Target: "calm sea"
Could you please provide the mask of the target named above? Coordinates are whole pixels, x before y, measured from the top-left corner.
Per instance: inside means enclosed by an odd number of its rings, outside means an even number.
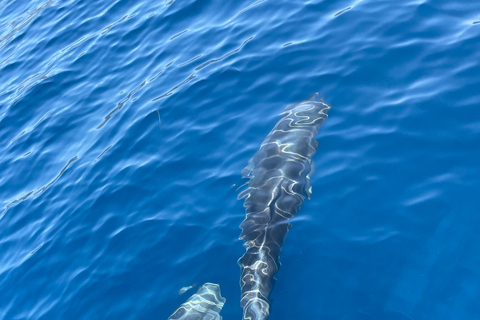
[[[343,320],[419,320],[480,319],[480,147],[480,5],[478,1],[392,0],[281,0],[211,1],[0,0],[0,319],[165,319],[196,290],[179,295],[179,288],[211,282],[220,284],[227,301],[222,314],[225,320],[241,319],[238,258],[243,254],[239,225],[245,214],[242,201],[236,201],[236,188],[242,184],[240,173],[275,124],[283,107],[319,92],[332,107],[329,118],[320,130],[312,199],[303,205],[288,235],[281,256],[282,265],[272,296],[271,320],[302,319]]]

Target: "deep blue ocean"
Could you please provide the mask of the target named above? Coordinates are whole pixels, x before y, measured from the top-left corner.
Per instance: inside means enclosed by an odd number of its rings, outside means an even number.
[[[282,264],[272,295],[271,319],[374,320],[480,319],[480,2],[471,0],[329,0],[309,1],[287,0],[230,1],[198,0],[141,1],[69,0],[0,0],[0,319],[167,319],[196,289],[178,295],[181,287],[208,282],[218,283],[227,301],[221,315],[226,320],[241,319],[238,259],[244,252],[239,226],[245,216],[243,202],[236,199],[242,181],[240,173],[280,117],[283,108],[319,92],[332,107],[317,137],[320,144],[314,159],[313,194],[294,219],[280,258]]]

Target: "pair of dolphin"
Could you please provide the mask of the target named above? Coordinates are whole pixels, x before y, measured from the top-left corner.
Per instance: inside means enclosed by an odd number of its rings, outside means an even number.
[[[239,194],[238,199],[245,198],[246,217],[240,226],[242,230],[240,238],[244,240],[246,252],[239,260],[241,271],[241,305],[243,309],[243,320],[265,320],[269,317],[270,305],[268,298],[272,290],[274,282],[273,278],[279,268],[279,256],[286,234],[291,226],[288,220],[296,215],[306,198],[310,198],[312,191],[310,177],[314,170],[312,159],[318,147],[318,142],[315,138],[322,124],[326,119],[330,107],[322,101],[315,101],[319,94],[314,94],[311,98],[288,106],[281,112],[282,118],[264,140],[259,149],[242,172],[242,176],[249,179],[247,188]],[[190,298],[176,310],[169,320],[221,320],[220,312],[225,302],[220,293],[219,285],[206,283]]]

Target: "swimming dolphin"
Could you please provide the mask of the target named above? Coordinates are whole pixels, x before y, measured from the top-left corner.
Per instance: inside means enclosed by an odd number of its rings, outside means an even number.
[[[223,307],[226,299],[221,296],[219,284],[205,283],[202,287],[175,311],[167,320],[221,320],[222,318],[219,313]]]
[[[310,198],[312,191],[310,177],[314,170],[312,159],[318,147],[318,143],[315,139],[321,125],[326,120],[328,111],[330,107],[322,101],[316,101],[317,93],[309,99],[287,106],[282,113],[283,117],[267,136],[256,153],[242,172],[242,176],[249,179],[247,188],[238,194],[238,199],[245,198],[246,217],[240,226],[242,230],[240,238],[245,241],[246,253],[238,261],[241,268],[241,305],[243,309],[243,320],[264,320],[268,318],[270,311],[270,303],[268,299],[274,283],[273,278],[279,268],[278,260],[282,244],[288,231],[291,226],[288,220],[297,214],[306,197]]]

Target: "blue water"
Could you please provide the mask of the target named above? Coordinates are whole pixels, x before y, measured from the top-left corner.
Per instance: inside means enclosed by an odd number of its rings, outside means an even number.
[[[287,104],[297,102],[318,91],[333,108],[320,131],[312,200],[306,202],[293,222],[281,255],[282,266],[272,296],[271,319],[369,320],[374,319],[480,319],[479,217],[480,159],[480,5],[472,0],[450,1],[419,0],[227,1],[101,1],[97,0],[33,1],[0,0],[0,319],[166,319],[194,290],[179,296],[180,287],[207,282],[219,283],[227,302],[222,313],[225,320],[241,319],[238,258],[244,253],[238,227],[245,215],[235,189],[243,183],[239,174],[279,118],[278,114]]]

